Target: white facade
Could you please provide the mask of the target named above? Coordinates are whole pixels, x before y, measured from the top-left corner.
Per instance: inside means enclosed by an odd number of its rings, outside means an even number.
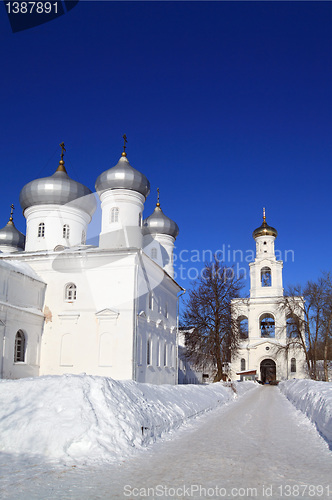
[[[27,223],[27,236],[25,250],[11,253],[12,247],[0,256],[0,263],[10,263],[13,259],[37,277],[36,283],[41,283],[43,291],[34,307],[35,330],[29,329],[28,355],[20,363],[10,368],[5,358],[1,355],[2,377],[15,378],[33,375],[77,374],[82,373],[160,384],[177,384],[177,296],[181,288],[173,279],[172,263],[155,262],[143,249],[143,213],[145,197],[149,194],[149,184],[145,176],[131,167],[124,152],[116,167],[104,172],[97,180],[102,211],[101,229],[98,248],[84,244],[95,201],[89,199],[85,209],[84,196],[95,196],[86,187],[70,179],[64,167],[63,149],[60,164],[56,173],[49,177],[30,182],[22,191],[20,197]],[[27,331],[32,319],[25,313],[11,330],[10,338],[6,336],[6,348],[12,351],[15,340],[15,328]],[[24,281],[24,296],[20,300],[23,308],[30,307],[35,283]],[[7,297],[7,310],[16,303],[14,297]],[[12,275],[8,280],[14,284],[16,278]],[[75,192],[81,193],[76,204]],[[174,246],[175,237],[170,236]]]
[[[39,374],[40,364],[41,342],[44,320],[42,310],[46,285],[41,279],[26,266],[21,265],[15,261],[9,263],[0,261],[0,378],[9,378],[14,379],[25,377],[35,376]]]
[[[287,326],[287,318],[282,306],[283,294],[282,273],[283,263],[275,258],[274,243],[277,233],[275,229],[267,225],[264,214],[263,223],[261,227],[254,231],[253,235],[256,242],[256,257],[254,262],[250,263],[250,297],[246,299],[236,299],[232,301],[233,313],[238,322],[240,328],[242,339],[238,353],[232,360],[229,377],[233,380],[252,377],[252,372],[256,372],[256,378],[264,382],[294,378],[305,378],[305,356],[303,350],[298,347],[290,346],[289,337],[291,326]]]

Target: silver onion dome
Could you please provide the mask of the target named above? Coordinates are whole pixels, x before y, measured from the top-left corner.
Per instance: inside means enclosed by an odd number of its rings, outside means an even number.
[[[96,181],[95,186],[96,190],[100,196],[105,191],[116,189],[126,189],[135,191],[141,193],[146,198],[150,191],[150,184],[146,176],[131,166],[128,160],[125,152],[123,152],[117,164],[113,167],[100,174]]]
[[[0,229],[0,246],[16,247],[18,251],[19,250],[24,250],[25,246],[25,238],[24,234],[19,231],[15,226],[13,221],[12,212],[11,213],[10,218],[6,226]],[[14,207],[12,204],[12,211]]]
[[[166,234],[176,238],[179,233],[179,229],[177,224],[163,213],[159,201],[159,188],[158,191],[158,200],[155,208],[153,213],[143,221],[143,235],[154,234]]]
[[[276,229],[268,225],[266,221],[265,208],[263,208],[263,222],[261,226],[257,228],[253,231],[253,237],[254,239],[260,236],[272,236],[277,237],[278,233]]]
[[[19,199],[23,211],[29,207],[33,206],[46,204],[63,205],[69,204],[74,207],[82,210],[92,216],[96,209],[96,200],[91,190],[87,187],[69,177],[65,168],[63,158],[63,151],[57,171],[51,176],[34,180],[25,185],[21,191]]]

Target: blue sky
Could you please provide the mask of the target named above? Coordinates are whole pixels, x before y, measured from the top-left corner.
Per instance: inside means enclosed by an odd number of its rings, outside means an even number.
[[[266,207],[268,223],[278,229],[277,247],[283,257],[286,250],[294,251],[294,263],[290,257],[284,267],[284,285],[315,279],[322,270],[331,270],[332,66],[332,2],[97,2],[81,1],[75,8],[60,18],[32,29],[12,34],[4,7],[0,12],[2,112],[0,143],[2,167],[2,195],[0,201],[1,228],[7,223],[11,202],[16,206],[15,225],[25,233],[25,221],[18,203],[20,189],[30,180],[53,174],[58,164],[61,140],[67,145],[66,164],[69,175],[93,189],[98,174],[116,164],[122,150],[122,134],[127,133],[129,162],[150,179],[151,193],[146,202],[144,216],[150,215],[156,203],[156,187],[160,188],[162,209],[181,227],[176,244],[178,256],[196,261],[183,262],[181,285],[187,288],[204,261],[203,250],[215,251],[222,248],[242,251],[244,256],[254,249],[253,230],[261,224],[262,206]]]

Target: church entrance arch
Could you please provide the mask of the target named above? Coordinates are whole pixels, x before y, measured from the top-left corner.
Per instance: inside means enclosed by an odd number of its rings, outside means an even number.
[[[271,359],[266,359],[261,362],[260,367],[261,381],[264,383],[268,383],[268,382],[276,380],[276,362]]]

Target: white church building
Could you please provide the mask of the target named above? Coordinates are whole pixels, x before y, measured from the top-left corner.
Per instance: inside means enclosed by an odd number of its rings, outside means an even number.
[[[98,246],[86,244],[88,226],[97,207],[96,196],[86,187],[68,176],[64,161],[64,143],[58,168],[52,176],[33,180],[24,186],[20,194],[20,202],[26,221],[26,237],[15,228],[12,215],[8,223],[0,232],[0,378],[15,378],[44,375],[85,373],[157,384],[177,384],[177,322],[178,294],[183,290],[173,279],[173,252],[175,240],[179,232],[177,224],[164,214],[158,201],[153,213],[143,221],[144,202],[150,191],[150,184],[146,177],[130,165],[125,148],[116,166],[100,174],[96,181],[95,188],[101,203],[101,227]]]
[[[233,314],[239,325],[241,341],[239,350],[232,360],[229,377],[233,380],[246,379],[258,379],[264,383],[293,378],[305,378],[305,352],[290,339],[296,335],[293,318],[288,318],[282,305],[284,294],[282,276],[283,262],[276,259],[274,246],[277,230],[267,224],[264,209],[262,225],[254,230],[253,234],[256,244],[256,256],[254,261],[250,263],[250,296],[246,299],[236,299],[232,300]],[[303,300],[299,296],[298,301]]]

